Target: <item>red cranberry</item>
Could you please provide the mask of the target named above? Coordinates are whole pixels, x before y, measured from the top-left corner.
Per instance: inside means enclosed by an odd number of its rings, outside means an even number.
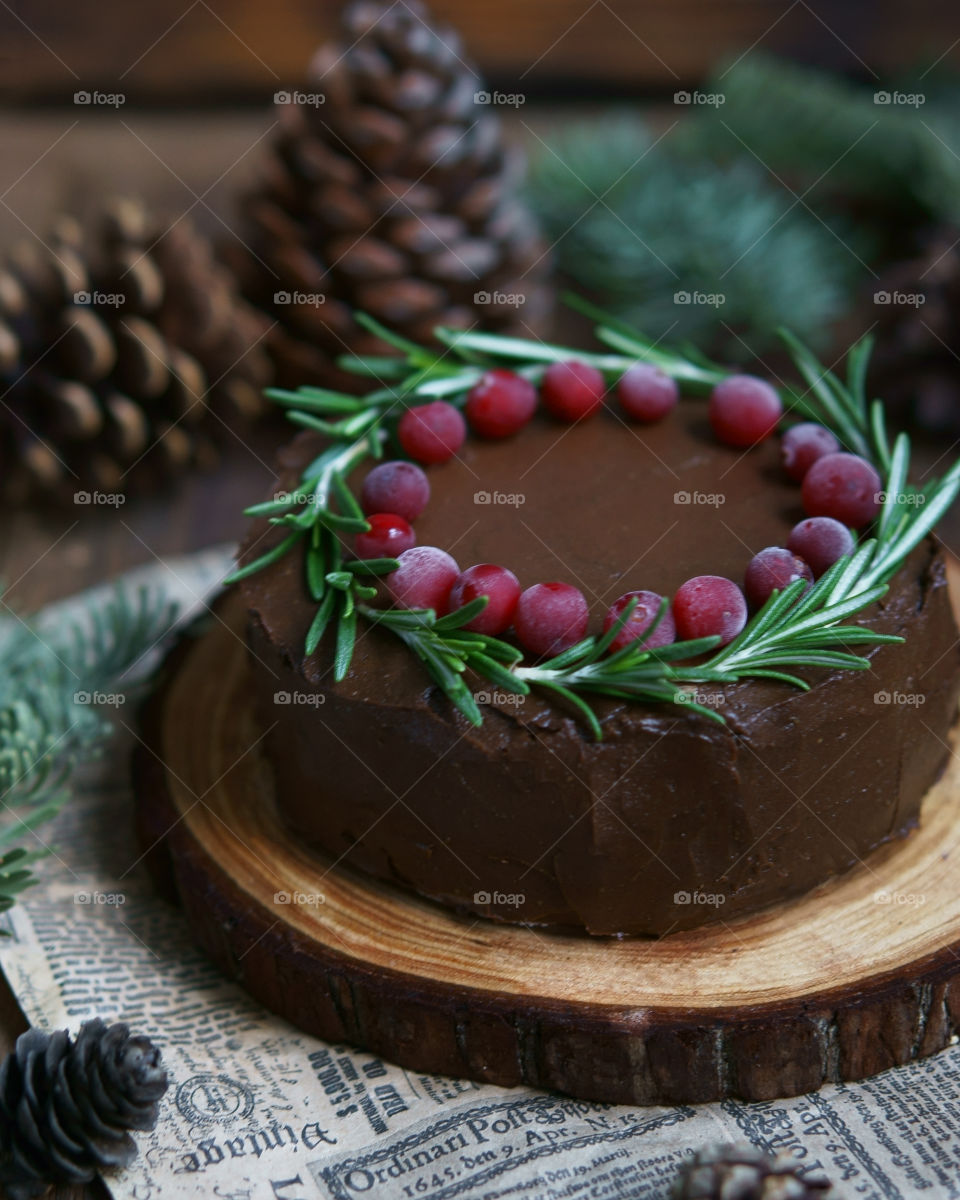
[[[602,404],[606,388],[604,378],[598,369],[579,361],[552,363],[544,373],[541,384],[541,397],[546,408],[557,419],[567,422],[574,422],[593,415]]]
[[[611,643],[610,652],[615,653],[638,639],[645,649],[653,649],[667,645],[675,641],[676,631],[672,612],[668,606],[656,628],[649,637],[642,637],[659,613],[663,597],[650,591],[640,590],[623,594],[612,605],[604,618],[603,629],[604,634],[614,625],[630,602],[636,597],[637,603],[630,616]]]
[[[439,400],[430,403],[409,408],[405,411],[398,424],[398,436],[405,452],[420,463],[433,464],[443,462],[454,456],[462,447],[466,434],[466,423],[458,409],[446,401]]]
[[[749,375],[733,375],[717,384],[711,393],[708,412],[711,426],[717,439],[731,446],[746,447],[760,443],[773,433],[782,414],[782,405],[777,391],[763,380]]]
[[[506,568],[492,564],[476,564],[460,574],[451,591],[449,601],[450,611],[459,608],[482,596],[488,596],[488,604],[479,615],[462,627],[468,630],[491,635],[498,635],[504,632],[511,624],[521,590],[517,577]]]
[[[549,582],[534,585],[521,593],[514,614],[514,627],[518,638],[525,650],[538,657],[556,655],[579,641],[586,633],[589,615],[587,603],[582,593],[571,585],[561,582]]]
[[[799,522],[790,533],[786,547],[808,563],[815,578],[819,578],[840,558],[853,552],[855,543],[850,530],[842,523],[830,517],[812,517]]]
[[[715,635],[721,637],[720,646],[729,643],[742,631],[747,619],[747,603],[738,586],[727,578],[709,575],[693,577],[682,585],[673,598],[672,609],[678,635],[683,641]]]
[[[450,593],[459,573],[459,568],[454,558],[440,549],[429,545],[409,549],[398,555],[399,567],[385,577],[385,582],[395,601],[401,607],[421,609],[433,609],[438,616],[443,615],[448,611]]]
[[[761,608],[774,590],[781,591],[798,579],[804,579],[812,583],[814,577],[810,566],[800,557],[788,549],[777,547],[768,547],[753,557],[748,565],[745,577],[745,591],[748,601],[756,608]]]
[[[840,443],[833,433],[822,425],[810,422],[806,422],[791,427],[783,435],[781,442],[781,461],[788,478],[800,483],[812,464],[819,458],[840,451]]]
[[[359,558],[397,557],[401,553],[414,547],[416,543],[416,536],[412,527],[403,517],[393,513],[375,513],[367,515],[367,520],[371,527],[369,531],[358,533],[355,539],[355,551]]]
[[[802,497],[805,510],[810,517],[823,516],[832,517],[845,525],[859,528],[866,525],[876,517],[881,507],[879,496],[882,488],[880,477],[871,463],[856,455],[842,452],[823,456],[813,463],[804,478],[802,485]]]
[[[430,486],[425,472],[416,464],[400,460],[382,462],[374,467],[364,479],[361,496],[361,506],[365,514],[388,512],[395,513],[410,522],[414,521],[424,510],[430,498]]]
[[[617,395],[620,405],[627,416],[636,421],[651,422],[660,420],[674,408],[679,398],[679,392],[676,382],[662,370],[652,364],[640,362],[629,368],[617,383]]]
[[[497,368],[487,371],[468,394],[465,410],[470,425],[479,435],[488,438],[502,438],[514,434],[530,421],[536,409],[538,397],[534,385],[527,379],[511,371]]]

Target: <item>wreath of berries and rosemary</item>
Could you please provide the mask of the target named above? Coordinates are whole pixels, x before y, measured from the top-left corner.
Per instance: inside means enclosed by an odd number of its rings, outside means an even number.
[[[324,434],[327,447],[303,470],[298,490],[245,510],[287,531],[266,553],[236,570],[226,582],[246,578],[303,545],[305,582],[316,608],[304,648],[310,656],[327,630],[334,630],[333,677],[343,680],[350,668],[359,621],[379,625],[402,640],[460,712],[476,726],[484,719],[464,676],[471,672],[512,695],[542,689],[576,708],[599,740],[603,733],[590,697],[679,704],[720,722],[722,714],[696,700],[693,689],[751,678],[776,679],[805,690],[810,685],[796,673],[811,668],[867,669],[870,664],[854,647],[904,640],[846,620],[878,601],[910,552],[928,535],[960,490],[960,461],[921,488],[908,483],[910,443],[902,432],[890,446],[882,402],[866,402],[865,375],[872,342],[865,337],[848,350],[845,379],[827,369],[786,330],[781,334],[805,386],[776,389],[757,377],[731,373],[694,352],[662,348],[575,297],[570,302],[595,320],[602,353],[587,353],[531,340],[437,328],[438,353],[400,338],[362,314],[356,319],[399,351],[396,356],[346,356],[339,365],[379,384],[362,397],[320,388],[267,392],[294,424]],[[665,418],[683,393],[709,396],[708,416],[719,441],[744,449],[774,435],[786,411],[803,419],[781,434],[783,470],[799,484],[807,517],[792,529],[785,547],[763,548],[749,563],[743,585],[709,574],[689,579],[671,599],[646,590],[625,593],[609,608],[600,634],[588,634],[588,605],[581,591],[566,582],[547,581],[525,588],[505,565],[477,564],[463,571],[442,548],[417,545],[413,523],[429,502],[430,486],[423,468],[456,455],[470,428],[482,438],[504,438],[519,432],[540,405],[561,422],[586,420],[600,408],[611,385],[625,417],[643,423]],[[383,459],[388,450],[395,455],[369,471],[358,500],[345,480],[366,459]],[[393,606],[379,606],[376,578],[385,584]],[[517,644],[502,639],[511,628]]]

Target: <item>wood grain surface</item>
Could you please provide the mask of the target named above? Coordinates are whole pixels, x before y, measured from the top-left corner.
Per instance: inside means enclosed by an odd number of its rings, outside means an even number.
[[[460,29],[468,52],[492,81],[533,94],[546,88],[614,87],[635,93],[653,88],[665,91],[700,80],[719,58],[733,57],[757,45],[872,79],[941,56],[960,33],[960,10],[942,0],[919,0],[908,6],[882,0],[866,6],[853,0],[734,0],[720,5],[710,0],[495,0],[481,5],[462,0],[432,0],[431,11]],[[182,105],[210,99],[262,98],[301,81],[312,49],[335,32],[340,5],[332,0],[276,0],[267,6],[254,0],[86,0],[33,0],[28,4],[0,5],[0,94],[63,103],[78,89],[122,90],[130,100],[147,99]]]
[[[857,1079],[942,1049],[960,1028],[960,892],[955,885],[960,848],[960,758],[952,755],[945,775],[926,797],[920,829],[807,897],[754,916],[660,939],[595,939],[506,925],[459,914],[344,870],[306,847],[281,825],[271,798],[272,778],[252,706],[249,661],[242,635],[247,617],[236,597],[221,607],[223,621],[177,655],[169,677],[149,705],[135,774],[142,845],[150,850],[155,870],[190,912],[193,934],[223,970],[268,1007],[319,1037],[358,1044],[406,1067],[507,1085],[524,1083],[594,1100],[636,1104],[697,1103],[720,1099],[766,1100],[814,1090],[826,1082]]]

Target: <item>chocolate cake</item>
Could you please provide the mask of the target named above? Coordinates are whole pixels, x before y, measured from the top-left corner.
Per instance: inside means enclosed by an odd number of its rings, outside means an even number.
[[[943,553],[929,536],[912,552],[883,599],[855,619],[907,641],[859,649],[871,660],[869,671],[810,669],[808,693],[772,679],[709,686],[699,698],[725,716],[725,725],[676,705],[597,700],[604,740],[597,742],[574,711],[542,693],[514,697],[472,680],[485,718],[481,727],[471,727],[397,638],[379,627],[362,627],[349,675],[334,683],[330,634],[306,660],[303,641],[315,609],[305,589],[302,553],[294,552],[244,582],[251,661],[281,813],[302,838],[329,859],[461,910],[504,921],[586,930],[596,935],[660,935],[738,916],[796,897],[861,862],[881,843],[907,835],[918,820],[922,798],[944,764],[960,683],[960,647],[948,600]],[[783,476],[775,438],[747,451],[716,443],[699,402],[684,400],[668,420],[649,426],[628,425],[608,410],[571,428],[541,415],[508,442],[467,441],[457,458],[429,470],[433,499],[417,523],[418,543],[447,549],[461,563],[504,562],[527,584],[557,578],[577,583],[589,600],[594,633],[613,599],[629,589],[650,588],[669,596],[686,578],[708,572],[740,580],[753,553],[783,543],[802,513],[798,487]],[[283,452],[279,488],[291,489],[322,443],[307,433]],[[258,523],[247,541],[259,553],[280,535]],[[365,467],[348,480],[358,492]]]

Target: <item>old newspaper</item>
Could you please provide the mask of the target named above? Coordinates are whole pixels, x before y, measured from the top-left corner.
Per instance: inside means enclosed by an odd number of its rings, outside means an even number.
[[[2,921],[11,937],[0,943],[0,962],[29,1021],[41,1027],[77,1026],[92,1015],[125,1021],[160,1044],[172,1079],[155,1133],[140,1136],[141,1155],[131,1169],[106,1181],[114,1196],[131,1200],[292,1200],[386,1198],[401,1200],[548,1200],[664,1197],[683,1158],[708,1141],[744,1139],[826,1171],[846,1196],[895,1199],[917,1196],[960,1197],[960,1047],[951,1047],[936,1057],[856,1085],[827,1088],[817,1094],[777,1102],[649,1109],[612,1107],[528,1090],[509,1090],[410,1072],[348,1046],[323,1044],[270,1015],[214,970],[190,943],[188,917],[154,896],[131,831],[127,760],[136,722],[120,707],[121,734],[52,833],[43,831],[54,852],[40,864],[42,879]],[[162,586],[194,612],[223,575],[226,552],[216,551],[141,573],[138,579]]]

